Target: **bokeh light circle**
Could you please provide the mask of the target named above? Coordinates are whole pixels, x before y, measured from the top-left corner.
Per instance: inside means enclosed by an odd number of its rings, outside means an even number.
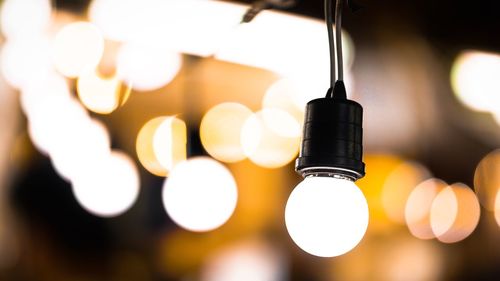
[[[75,22],[65,26],[57,33],[53,43],[53,59],[56,69],[62,74],[71,78],[76,78],[85,71],[89,71],[96,68],[104,52],[104,40],[100,31],[96,26],[88,22]]]
[[[380,196],[382,205],[386,215],[392,221],[401,224],[405,224],[405,211],[406,203],[410,194],[417,185],[430,177],[431,174],[428,169],[418,163],[405,161],[394,168],[387,177],[384,182]]]
[[[64,137],[64,140],[60,141],[58,145],[51,149],[50,153],[51,161],[56,171],[60,176],[68,181],[79,178],[81,174],[92,167],[97,162],[106,157],[110,154],[111,139],[108,131],[105,125],[96,119],[82,121],[81,126],[72,131]]]
[[[1,53],[1,61],[2,73],[6,81],[10,86],[20,89],[31,84],[34,81],[39,79],[39,77],[52,71],[52,64],[50,58],[50,44],[46,38],[38,37],[31,37],[18,40],[7,41],[3,46]]]
[[[444,243],[456,243],[468,237],[477,227],[480,217],[480,205],[474,192],[467,186],[463,184],[454,184],[443,189],[435,198],[431,208],[431,227],[438,240]]]
[[[51,16],[51,1],[47,0],[5,0],[2,4],[0,17],[1,25],[1,29],[6,38],[10,40],[15,39],[19,39],[38,35],[45,31],[50,22]]]
[[[140,91],[151,91],[161,88],[171,82],[180,70],[182,63],[182,58],[180,54],[172,51],[166,50],[164,48],[138,44],[134,43],[127,43],[120,48],[117,59],[117,72],[119,78],[124,80],[134,89]]]
[[[273,128],[265,121],[273,118],[273,116],[277,116],[285,112],[275,109],[264,109],[252,115],[246,120],[242,130],[241,140],[244,153],[252,162],[262,167],[269,168],[276,168],[281,167],[293,161],[298,153],[300,144],[300,136],[289,137],[278,134],[275,130],[279,123],[274,123]],[[292,123],[285,123],[282,133],[294,132],[297,128],[294,118],[288,119],[276,119]]]
[[[482,111],[494,111],[498,112],[500,107],[500,99],[498,99],[498,93],[500,93],[500,83],[496,74],[500,72],[500,55],[496,54],[477,51],[468,51],[462,53],[456,58],[452,68],[451,77],[451,81],[454,92],[459,100],[465,105],[473,110]]]
[[[129,209],[135,202],[138,197],[140,185],[139,174],[135,164],[129,156],[122,152],[112,151],[108,157],[104,157],[101,161],[94,163],[93,168],[82,174],[72,182],[73,191],[74,195],[81,206],[89,212],[97,216],[106,217],[112,217],[120,215]]]
[[[36,111],[40,107],[49,104],[54,104],[67,102],[71,99],[72,95],[70,91],[69,86],[66,80],[58,74],[54,72],[47,72],[40,75],[35,79],[31,80],[30,83],[22,88],[20,98],[21,108],[26,115],[30,116],[31,113]]]
[[[239,103],[228,102],[217,105],[209,110],[204,116],[201,122],[200,129],[200,135],[201,141],[205,149],[211,156],[220,161],[231,163],[240,161],[246,158],[241,143],[241,133],[244,123],[252,114],[251,110]]]
[[[112,112],[123,102],[120,98],[121,88],[121,81],[115,76],[107,78],[93,70],[84,72],[78,77],[77,84],[77,88],[78,96],[85,107],[91,111],[101,114],[108,114]]]
[[[181,227],[191,231],[200,232],[209,231],[217,228],[224,224],[231,216],[236,206],[238,194],[236,183],[230,171],[224,166],[218,162],[208,157],[195,157],[182,162],[175,166],[170,175],[165,182],[162,195],[163,203],[167,213],[174,222]]]
[[[500,189],[500,148],[487,155],[481,160],[476,168],[474,176],[474,188],[478,198],[481,205],[488,210],[493,211],[495,207],[495,201],[496,195]]]
[[[176,164],[186,159],[187,128],[185,122],[176,117],[168,116],[160,116],[152,119],[145,123],[139,132],[136,141],[136,152],[139,160],[143,167],[151,173],[158,176],[166,176]]]
[[[434,200],[440,191],[447,187],[446,183],[439,179],[431,178],[419,184],[410,194],[406,203],[405,212],[405,218],[408,228],[413,236],[422,239],[433,239],[435,236],[432,230],[430,218],[431,216],[431,208]]]

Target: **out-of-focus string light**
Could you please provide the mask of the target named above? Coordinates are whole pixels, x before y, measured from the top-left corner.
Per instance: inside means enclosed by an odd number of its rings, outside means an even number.
[[[193,157],[176,165],[165,182],[162,195],[163,203],[167,213],[174,222],[181,227],[191,231],[201,232],[213,230],[224,224],[232,215],[236,206],[238,194],[236,183],[230,171],[224,166],[218,162],[208,157]]]
[[[25,86],[22,88],[20,98],[21,107],[24,113],[29,116],[31,113],[36,111],[39,107],[52,104],[50,103],[58,104],[70,100],[71,96],[69,86],[66,80],[58,74],[53,71],[50,72],[42,73]]]
[[[222,103],[210,109],[204,116],[201,122],[200,129],[200,135],[201,141],[205,149],[211,156],[220,161],[231,163],[240,161],[246,158],[241,143],[241,131],[246,120],[252,115],[252,111],[242,104],[232,103]]]
[[[186,159],[187,130],[184,121],[174,117],[161,116],[150,120],[139,130],[136,142],[136,150],[138,158],[143,167],[154,175],[161,176],[166,176],[176,164]]]
[[[257,280],[262,281],[278,281],[284,279],[284,261],[278,250],[263,242],[257,241],[252,241],[229,247],[219,251],[210,257],[202,270],[201,281],[253,281]]]
[[[281,129],[281,134],[277,133],[279,124],[275,124],[272,128],[266,120],[270,120],[275,116],[282,113],[288,114],[276,109],[265,109],[254,114],[247,119],[243,127],[241,138],[243,150],[245,154],[251,161],[260,166],[268,168],[276,168],[281,167],[291,162],[298,153],[300,141],[300,136],[297,135],[293,137],[283,136],[287,134],[292,135],[299,131],[300,133],[300,126],[294,118],[288,118],[278,119],[286,121]]]
[[[381,270],[381,275],[378,280],[391,281],[416,281],[420,280],[437,281],[441,279],[444,263],[444,256],[439,247],[432,243],[415,239],[405,238],[401,239],[395,239],[390,241],[390,246],[380,251],[381,255],[378,259],[379,261],[377,271]]]
[[[130,84],[133,89],[140,91],[150,91],[158,89],[166,85],[172,81],[180,70],[182,62],[181,54],[160,48],[148,45],[138,44],[124,44],[121,48],[118,54],[117,61],[117,69],[118,77]]]
[[[148,15],[143,15],[146,6],[154,6],[152,5],[144,5],[145,0],[94,0],[90,3],[88,11],[90,20],[100,28],[103,32],[103,34],[107,39],[117,41],[123,41],[132,40],[135,28],[139,22],[139,19]]]
[[[359,281],[363,280],[378,281],[437,281],[442,280],[447,257],[439,244],[428,241],[417,239],[408,234],[399,233],[395,235],[377,237],[369,243],[364,243],[362,251],[356,251],[349,254],[330,261],[328,272],[331,277],[329,280],[346,280]]]
[[[411,193],[406,203],[405,212],[405,219],[410,232],[416,237],[422,239],[429,239],[436,238],[432,230],[430,219],[431,215],[431,208],[434,200],[440,191],[444,189],[447,185],[446,183],[438,179],[432,178],[420,183]]]
[[[498,111],[493,113],[493,115],[494,119],[499,126],[500,126],[500,110]]]
[[[79,177],[73,180],[72,185],[74,195],[81,206],[94,215],[105,217],[112,217],[117,216],[125,212],[131,207],[138,197],[140,184],[138,171],[132,159],[123,152],[116,151],[112,151],[108,157],[104,157]]]
[[[175,117],[170,117],[160,124],[156,130],[153,137],[153,150],[159,163],[168,171],[172,170],[176,164],[186,159],[187,151],[186,153],[187,139],[187,128],[185,122]]]
[[[42,34],[49,25],[51,17],[51,0],[7,0],[2,2],[0,17],[2,34],[9,40],[18,40],[21,38],[26,38]]]
[[[327,73],[328,62],[324,60],[328,53],[323,24],[319,21],[289,14],[271,11],[264,11],[249,24],[239,24],[248,6],[218,1],[177,0],[165,1],[149,0],[149,4],[134,0],[121,1],[115,0],[93,0],[88,12],[91,21],[100,27],[108,39],[126,42],[152,42],[158,46],[166,46],[175,51],[205,57],[215,54],[218,59],[265,69],[293,77],[317,77],[319,73]],[[349,66],[353,60],[353,43],[345,33],[343,42],[346,52],[345,65]],[[320,80],[326,83],[327,76]],[[307,41],[307,49],[303,46]],[[288,30],[295,30],[291,34]]]
[[[478,51],[467,51],[462,53],[456,58],[452,68],[451,77],[452,86],[456,95],[461,102],[468,107],[474,110],[483,111],[500,112],[500,99],[497,97],[500,92],[500,84],[496,74],[500,72],[500,54],[490,53]]]
[[[27,116],[29,120],[28,127],[28,132],[31,139],[36,148],[41,152],[50,155],[55,150],[59,149],[61,143],[65,143],[69,135],[73,134],[83,126],[89,117],[86,111],[76,99],[70,99],[67,101],[60,100],[56,102],[48,100],[29,112]]]
[[[468,187],[462,184],[454,184],[443,189],[435,198],[431,208],[431,227],[438,240],[444,243],[456,243],[468,237],[475,229],[478,224],[480,216],[480,205],[473,191]]]
[[[157,46],[163,46],[175,51],[204,57],[214,54],[230,31],[239,23],[248,6],[220,1],[174,0],[167,1],[149,0],[127,0],[93,0],[89,9],[89,16],[92,22],[102,28],[106,38],[116,41],[127,42],[150,42]]]
[[[478,198],[481,205],[488,210],[493,211],[495,207],[495,197],[500,189],[500,150],[495,150],[484,157],[480,162],[476,168],[474,176],[474,188]]]
[[[423,166],[414,162],[403,162],[393,169],[387,177],[384,182],[380,196],[381,202],[386,215],[394,222],[402,224],[405,224],[405,211],[406,203],[410,194],[417,185],[430,177],[431,173]]]
[[[296,120],[298,124],[302,124],[303,122],[305,106],[301,107],[297,106],[293,101],[293,98],[298,91],[294,88],[293,88],[289,80],[283,78],[275,82],[267,89],[266,93],[263,98],[262,103],[262,108],[267,109],[277,109],[289,114],[291,116]]]
[[[111,143],[109,133],[105,125],[95,119],[90,120],[81,122],[81,126],[75,127],[69,132],[59,144],[51,150],[50,157],[53,165],[57,173],[63,178],[71,182],[93,166],[102,159],[110,155],[110,147]]]
[[[500,227],[500,189],[497,193],[495,202],[495,206],[494,215],[497,223]]]
[[[318,92],[324,91],[324,87],[316,90],[303,83],[299,83],[289,78],[281,78],[273,83],[267,90],[262,102],[262,108],[275,108],[283,110],[293,116],[302,125],[306,105],[309,100],[316,98]]]
[[[5,79],[11,86],[19,89],[30,84],[44,74],[52,71],[52,65],[50,59],[50,46],[49,41],[41,36],[37,36],[35,37],[24,38],[17,40],[7,41],[3,46],[1,53],[1,61],[2,73]]]
[[[124,103],[129,96],[127,92],[131,89],[123,89],[121,81],[115,76],[109,78],[103,77],[95,70],[85,72],[78,77],[77,86],[78,96],[85,107],[91,111],[102,114],[108,114],[114,111],[119,105]]]
[[[55,36],[53,44],[53,61],[56,68],[59,72],[67,77],[75,78],[87,71],[90,71],[96,68],[104,52],[104,40],[98,27],[91,23],[87,22],[74,22],[63,27]]]

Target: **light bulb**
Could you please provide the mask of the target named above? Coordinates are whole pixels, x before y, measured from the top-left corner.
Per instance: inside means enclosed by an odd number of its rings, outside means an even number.
[[[349,179],[324,176],[308,176],[300,183],[296,187],[291,194],[287,202],[285,212],[285,221],[288,232],[294,242],[303,250],[313,255],[321,257],[332,257],[341,255],[353,249],[362,239],[367,229],[369,216],[367,202],[361,190]]]
[[[296,169],[305,179],[292,192],[286,205],[285,216],[286,227],[293,241],[302,249],[310,254],[321,257],[332,257],[341,255],[353,249],[362,239],[367,229],[369,216],[367,203],[363,194],[354,182],[365,175],[365,165],[362,161],[362,107],[357,103],[347,99],[343,82],[337,81],[333,90],[333,97],[316,99],[307,103],[300,155],[296,162]]]

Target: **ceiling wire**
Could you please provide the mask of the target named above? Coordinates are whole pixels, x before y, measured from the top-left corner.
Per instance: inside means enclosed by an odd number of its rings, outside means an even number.
[[[342,12],[343,0],[337,0],[336,3],[335,18],[336,36],[335,45],[336,43],[337,59],[337,80],[342,81],[343,81],[343,59],[342,38],[342,32],[341,28],[342,22]]]
[[[333,17],[332,0],[325,0],[325,18],[328,32],[330,59],[330,87],[327,92],[326,97],[329,98],[337,98],[346,99],[346,93],[343,81],[344,76],[343,73],[343,59],[342,36],[342,16],[343,0],[336,0],[335,13],[335,37],[333,30]]]

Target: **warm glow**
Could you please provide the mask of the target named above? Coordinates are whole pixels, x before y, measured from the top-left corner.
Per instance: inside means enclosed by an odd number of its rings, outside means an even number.
[[[300,140],[300,136],[290,137],[286,137],[282,135],[293,135],[300,131],[300,126],[294,118],[278,118],[282,115],[287,113],[274,109],[264,109],[248,118],[243,126],[241,138],[243,150],[245,154],[251,161],[260,166],[268,168],[276,168],[284,166],[294,160],[299,150]],[[285,121],[279,129],[279,123],[272,123],[275,121]],[[274,115],[277,119],[270,123],[265,121],[271,121]],[[281,132],[281,135],[275,132]]]
[[[285,111],[296,119],[299,124],[303,123],[304,116],[306,105],[308,101],[322,96],[322,92],[317,92],[310,88],[308,89],[302,87],[290,79],[282,78],[273,83],[267,90],[262,102],[262,107],[269,109],[279,109]],[[298,101],[303,99],[307,101]],[[325,89],[322,91],[326,93]]]
[[[143,0],[93,0],[89,9],[90,20],[101,27],[107,39],[125,42],[149,42],[156,46],[164,46],[176,51],[203,57],[211,56],[220,48],[230,31],[238,25],[248,6],[218,1],[179,0],[157,1],[145,5]]]
[[[187,143],[187,128],[185,122],[175,117],[169,117],[162,122],[157,128],[153,136],[153,151],[159,163],[168,171],[172,170],[176,164],[186,159],[187,151],[186,153]]]
[[[472,109],[480,111],[494,111],[498,112],[500,107],[500,100],[498,96],[500,92],[500,84],[497,73],[500,73],[500,54],[489,53],[477,51],[467,51],[457,57],[453,66],[451,76],[451,81],[455,94],[462,103]]]
[[[495,210],[494,214],[498,225],[500,226],[500,189],[499,192],[497,192],[495,203]]]
[[[435,236],[439,237],[443,235],[450,230],[453,224],[457,218],[458,210],[458,201],[455,192],[450,185],[439,192],[435,198],[432,204],[430,216],[430,220],[432,229]]]
[[[136,142],[136,151],[139,160],[145,169],[158,176],[166,176],[177,163],[186,159],[186,153],[187,131],[185,123],[181,120],[175,117],[168,117],[162,116],[150,120],[140,129]]]
[[[284,272],[284,261],[282,256],[273,246],[263,242],[257,241],[252,241],[228,247],[218,251],[208,259],[207,264],[202,268],[201,281],[276,281],[283,280]]]
[[[51,0],[5,0],[2,4],[1,12],[0,16],[2,33],[9,40],[24,38],[35,36],[42,34],[49,25],[51,17]]]
[[[478,224],[480,216],[480,205],[474,193],[468,186],[461,184],[455,184],[442,190],[434,200],[431,210],[431,223],[432,229],[438,240],[444,243],[456,243],[466,238],[474,231]]]
[[[430,177],[430,172],[422,165],[412,162],[403,162],[394,169],[387,177],[383,186],[381,194],[381,200],[383,208],[387,216],[393,221],[401,224],[405,224],[405,210],[407,199],[415,187],[424,180]]]
[[[241,145],[241,133],[244,123],[252,114],[251,110],[242,104],[234,103],[223,103],[211,108],[204,116],[201,122],[200,131],[201,142],[208,153],[217,160],[230,163],[240,161],[246,158]]]
[[[140,91],[152,91],[163,87],[173,80],[181,68],[182,58],[180,54],[165,49],[160,47],[149,44],[127,44],[122,46],[118,54],[117,63],[117,69],[118,77],[124,80],[134,89]]]
[[[199,232],[209,231],[217,228],[224,224],[231,216],[236,206],[238,194],[236,183],[230,171],[224,166],[218,162],[208,157],[195,157],[182,162],[175,166],[170,175],[166,180],[163,189],[162,197],[164,206],[171,219],[179,226],[188,230]]]
[[[95,215],[105,217],[112,217],[120,215],[129,209],[134,203],[138,197],[140,185],[139,174],[137,169],[132,159],[123,152],[113,151],[108,157],[104,157],[100,161],[96,163],[72,183],[74,195],[83,208]]]
[[[387,246],[381,250],[378,248],[380,252],[376,259],[375,272],[382,272],[378,280],[369,276],[369,280],[398,281],[435,281],[442,280],[442,273],[445,263],[443,259],[445,257],[439,247],[435,244],[428,241],[424,241],[413,238],[399,238],[392,236],[387,242]]]
[[[403,163],[403,159],[396,155],[380,152],[375,154],[365,154],[363,158],[366,168],[366,175],[362,178],[356,181],[356,185],[360,187],[367,201],[369,206],[370,217],[369,232],[374,235],[389,233],[394,229],[395,225],[388,219],[382,203],[381,196],[383,187],[386,180],[392,171],[399,165]]]
[[[273,11],[264,11],[250,23],[241,25],[234,29],[216,56],[219,59],[245,65],[257,67],[272,71],[287,77],[316,77],[315,81],[325,82],[324,87],[328,85],[329,62],[328,57],[328,39],[325,35],[324,21]],[[343,38],[345,61],[347,70],[353,58],[353,47],[349,36],[344,32]]]
[[[301,127],[301,123],[286,111],[274,108],[266,108],[259,112],[262,114],[262,119],[264,122],[266,127],[270,129],[273,133],[280,137],[293,138],[299,138],[302,132]]]
[[[78,177],[87,170],[103,159],[109,156],[111,143],[109,133],[103,123],[94,119],[81,122],[80,126],[75,125],[63,138],[58,141],[58,145],[51,149],[50,154],[52,163],[56,171],[60,176],[68,181],[72,181]]]
[[[76,99],[71,98],[67,100],[62,99],[57,101],[47,100],[41,103],[35,108],[27,114],[29,120],[28,127],[28,132],[31,139],[36,148],[41,152],[49,155],[55,151],[70,144],[66,141],[73,135],[77,135],[83,127],[88,125],[89,118],[86,111]]]
[[[484,157],[480,162],[476,168],[474,176],[474,189],[481,205],[488,210],[493,211],[495,207],[495,199],[496,195],[500,189],[500,150],[495,150]]]
[[[310,254],[322,257],[330,257],[342,255],[351,250],[361,241],[367,229],[369,216],[367,202],[361,191],[352,181],[327,177],[307,177],[293,190],[287,202],[285,212],[285,221],[288,232],[295,243],[302,249]]]
[[[40,37],[30,37],[28,38],[23,38],[18,40],[8,41],[3,45],[1,53],[1,61],[2,73],[6,81],[13,87],[21,89],[36,80],[45,73],[52,72],[52,65],[50,59],[50,46],[47,39]]]
[[[124,102],[120,95],[122,91],[121,82],[116,76],[106,78],[93,70],[82,73],[79,77],[77,83],[77,87],[78,95],[85,107],[91,111],[102,114],[108,114],[114,111],[118,106]],[[126,89],[125,91],[124,98],[128,97]]]
[[[23,111],[28,117],[39,108],[51,104],[60,104],[69,101],[72,96],[70,92],[69,86],[66,80],[58,74],[54,72],[46,72],[38,76],[25,86],[22,88],[20,98],[21,107]]]
[[[447,185],[446,183],[438,179],[429,179],[419,184],[411,193],[406,203],[405,212],[405,219],[410,232],[416,237],[422,239],[429,239],[436,238],[432,230],[430,218],[431,214],[431,208],[434,200],[440,191],[444,189]]]
[[[58,32],[54,40],[53,47],[53,58],[55,67],[59,72],[68,77],[75,78],[87,71],[90,71],[96,68],[103,54],[104,48],[104,41],[100,30],[93,24],[86,22],[77,22],[66,25]]]

